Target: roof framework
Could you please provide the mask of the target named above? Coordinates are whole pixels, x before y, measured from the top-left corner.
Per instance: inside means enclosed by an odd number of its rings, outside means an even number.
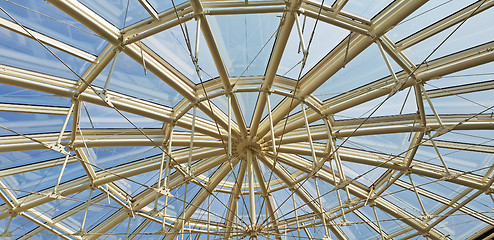
[[[455,239],[488,236],[493,227],[494,153],[493,81],[488,70],[494,60],[494,43],[489,39],[473,46],[450,49],[438,57],[434,54],[443,46],[462,38],[474,38],[479,30],[464,26],[478,16],[490,15],[494,1],[482,0],[452,10],[396,41],[398,26],[446,6],[448,2],[432,6],[426,1],[382,1],[383,8],[368,18],[350,8],[363,1],[337,0],[332,3],[309,0],[273,1],[243,1],[203,0],[177,1],[161,10],[153,0],[125,1],[123,26],[119,26],[89,4],[77,1],[49,0],[45,3],[57,9],[100,40],[98,51],[91,51],[28,24],[28,17],[18,14],[8,6],[22,7],[40,15],[40,4],[26,4],[7,1],[1,4],[0,28],[34,42],[76,76],[69,77],[0,61],[0,85],[66,99],[64,104],[0,98],[0,165],[0,213],[1,237],[24,238],[54,236],[65,239],[133,238],[160,235],[165,239],[185,238],[206,239],[254,238],[259,239],[352,239],[356,238],[389,239]],[[247,24],[252,16],[274,16],[278,21],[256,53],[234,52],[237,45],[235,34],[243,34],[242,30],[222,28],[223,16],[238,17]],[[170,32],[182,44],[191,74],[154,46],[155,41],[169,41],[162,35]],[[142,87],[151,93],[145,82],[151,75],[177,95],[174,104],[166,104],[138,94]],[[133,62],[131,71],[144,71],[144,77],[131,83],[130,92],[119,86],[122,57]],[[316,38],[323,29],[328,26],[344,32],[338,41]],[[144,16],[126,25],[131,3],[144,11]],[[255,67],[263,52],[267,52],[261,71],[251,75],[243,74]],[[246,46],[265,39],[260,36],[245,34],[245,52],[252,50]],[[387,73],[377,78],[359,80],[380,67]],[[67,55],[85,63],[84,68],[65,62],[61,57]],[[359,58],[374,48],[378,50],[364,65]],[[252,58],[240,64],[233,58],[243,54]],[[286,59],[295,58],[299,62],[294,66],[286,66]],[[293,75],[281,73],[289,67],[299,72]],[[341,80],[353,87],[337,89]],[[239,76],[234,74],[236,65],[245,70]],[[310,60],[319,51],[324,53],[320,59]],[[34,131],[22,125],[41,126]],[[363,72],[354,79],[349,72]],[[462,223],[465,231],[453,230]],[[455,32],[466,28],[460,38]],[[23,123],[22,117],[35,120]]]

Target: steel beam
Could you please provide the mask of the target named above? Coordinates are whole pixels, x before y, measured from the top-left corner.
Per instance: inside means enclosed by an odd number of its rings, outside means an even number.
[[[190,0],[190,3],[194,12],[198,18],[200,18],[200,25],[202,32],[210,51],[217,70],[220,76],[220,79],[224,89],[226,92],[230,92],[232,90],[232,86],[230,83],[230,79],[215,40],[210,26],[208,20],[204,14],[204,10],[202,4],[199,0]],[[234,94],[231,94],[232,105],[232,109],[236,118],[238,127],[240,132],[242,136],[247,136],[247,128],[242,113],[238,104],[238,100]]]
[[[297,11],[300,8],[301,2],[300,0],[295,0],[291,2],[288,10],[284,15],[276,36],[276,38],[268,65],[266,71],[265,77],[262,83],[261,88],[262,92],[260,92],[258,98],[251,123],[251,131],[250,133],[251,137],[258,136],[257,131],[266,104],[268,91],[271,89],[273,83],[287,43],[296,18],[298,18]]]
[[[443,239],[446,237],[434,228],[430,228],[416,217],[407,212],[383,198],[379,197],[373,199],[372,204],[394,217],[415,229],[421,233],[426,234],[433,239]],[[312,163],[304,158],[280,154],[277,158],[284,163],[310,174],[309,170]],[[360,199],[365,200],[369,194],[370,189],[366,189],[359,184],[355,183],[355,181],[352,181],[347,185],[350,193]],[[332,176],[328,167],[324,167],[315,175],[319,178],[329,184],[336,185],[336,180]],[[340,153],[342,160],[345,160],[344,155]],[[355,205],[350,202],[349,204]],[[306,204],[310,207],[309,203]],[[315,200],[311,201],[315,203]]]
[[[293,193],[297,194],[307,205],[310,208],[316,213],[318,217],[322,218],[329,218],[324,209],[323,206],[318,205],[317,201],[308,193],[305,190],[300,184],[294,181],[284,167],[279,164],[274,164],[274,161],[271,159],[269,159],[265,156],[259,154],[259,160],[271,170],[275,174],[285,182]],[[338,239],[348,239],[344,232],[337,226],[331,223],[328,227],[329,227],[332,233],[335,234]],[[310,167],[306,168],[310,170]],[[331,222],[329,219],[326,220]]]
[[[352,32],[349,36],[351,39],[347,50],[347,41],[345,40],[337,46],[322,60],[307,73],[300,81],[299,88],[296,93],[297,98],[292,101],[291,99],[286,99],[279,104],[277,108],[273,111],[273,120],[275,124],[281,121],[293,108],[299,104],[300,100],[297,99],[311,94],[314,90],[318,88],[328,79],[347,64],[346,63],[351,60],[373,43],[372,38]],[[422,0],[418,1],[396,1],[374,18],[375,21],[371,28],[370,32],[372,36],[377,37],[381,36],[402,20],[412,13],[427,1]],[[259,127],[259,136],[264,137],[269,130],[269,125],[265,119]],[[325,111],[324,114],[328,115],[332,114]],[[290,128],[285,131],[290,131]]]
[[[219,169],[215,172],[208,183],[207,188],[202,188],[196,196],[192,200],[187,207],[180,215],[176,220],[173,225],[173,227],[169,233],[165,236],[164,240],[171,240],[177,235],[184,225],[190,218],[198,208],[205,199],[210,195],[211,195],[215,187],[220,183],[222,179],[226,177],[230,171],[231,167],[236,165],[240,160],[237,158],[233,158],[231,162],[227,162],[222,164]]]
[[[12,112],[25,113],[38,114],[59,115],[67,115],[68,109],[70,108],[62,107],[45,106],[35,105],[16,104],[10,103],[0,103],[0,111],[5,112]]]

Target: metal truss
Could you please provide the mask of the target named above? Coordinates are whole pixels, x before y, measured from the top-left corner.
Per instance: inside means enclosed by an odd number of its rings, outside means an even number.
[[[440,137],[472,130],[491,133],[494,128],[493,106],[483,106],[482,112],[455,114],[439,111],[432,100],[465,94],[493,91],[493,79],[441,88],[425,88],[432,80],[494,61],[494,43],[490,42],[421,63],[414,63],[403,51],[494,7],[494,0],[477,1],[397,42],[388,36],[390,30],[424,5],[427,1],[395,0],[370,20],[344,10],[353,0],[338,0],[331,4],[313,0],[255,1],[190,0],[159,13],[148,0],[138,0],[139,5],[149,14],[147,18],[120,29],[80,2],[73,0],[47,0],[54,6],[106,41],[106,45],[97,56],[11,20],[0,18],[0,27],[76,57],[88,63],[86,71],[73,80],[6,65],[0,61],[0,83],[69,99],[71,104],[67,107],[0,102],[0,112],[66,116],[59,132],[26,133],[0,125],[8,134],[0,135],[0,154],[28,151],[56,151],[60,157],[22,163],[0,169],[0,220],[9,222],[0,236],[9,236],[11,222],[22,217],[37,226],[24,233],[21,239],[29,239],[46,230],[62,239],[96,239],[126,227],[125,238],[130,239],[146,234],[162,235],[167,239],[183,238],[186,234],[197,239],[222,238],[243,238],[284,239],[289,236],[312,239],[350,239],[349,216],[360,219],[377,238],[385,239],[421,236],[432,239],[449,239],[449,235],[438,227],[453,214],[469,215],[487,225],[494,226],[494,220],[487,214],[469,205],[483,194],[494,193],[494,166],[485,164],[479,169],[455,169],[447,166],[445,150],[494,154],[493,136],[481,136],[482,143],[477,144]],[[263,14],[276,12],[280,20],[263,76],[231,77],[211,25],[210,16]],[[185,24],[197,24],[197,38],[203,37],[218,76],[202,76],[198,58],[199,44],[189,48],[190,57],[201,83],[196,84],[141,41],[157,34]],[[324,49],[328,54],[298,79],[277,75],[290,39],[296,37],[301,49],[302,70],[312,49],[305,45],[302,18],[312,18],[318,24],[329,24],[351,32],[333,49]],[[119,54],[125,54],[182,96],[181,101],[172,107],[107,89]],[[377,44],[390,75],[328,99],[319,99],[314,92],[372,44]],[[337,120],[334,115],[373,100],[391,97],[403,90],[409,90],[415,98],[416,113]],[[381,153],[372,149],[349,147],[347,142],[358,136],[382,136],[395,133],[410,134],[410,141],[400,154]],[[80,128],[86,101],[117,113],[134,128]],[[97,160],[93,149],[112,149],[116,147],[146,147],[160,153],[104,167]],[[59,180],[43,190],[14,189],[9,181],[25,174],[55,169]],[[418,176],[437,182],[446,182],[466,188],[449,199],[412,181]],[[386,196],[394,196],[391,187],[397,187],[415,196],[419,214],[407,211]],[[113,211],[92,226],[85,225],[92,208],[106,200]],[[54,217],[40,210],[61,200],[79,202]],[[376,212],[384,212],[408,227],[392,231],[382,224]],[[259,93],[251,113],[246,113],[238,97],[240,93]],[[128,118],[127,113],[157,121],[162,125],[151,128],[140,128]],[[441,165],[418,160],[417,152],[426,147],[434,150]],[[64,171],[68,165],[83,167],[83,177],[70,178]],[[105,88],[97,87],[93,83],[106,68],[111,68]],[[368,184],[359,180],[374,169],[383,173]],[[424,198],[441,205],[435,212],[428,212],[423,203]],[[346,163],[365,166],[369,172],[355,172]],[[212,103],[219,97],[227,99],[227,110]],[[122,186],[131,183],[141,186],[141,191],[133,192]],[[82,214],[79,230],[69,224]],[[283,98],[276,106],[270,106],[273,95]],[[328,196],[336,198],[337,206],[326,203]],[[88,194],[87,200],[76,200],[73,195]],[[372,209],[374,214],[368,215],[364,208]],[[393,60],[401,69],[392,69]],[[226,209],[223,213],[213,207]],[[147,231],[158,226],[159,230]],[[138,219],[140,223],[130,227]]]

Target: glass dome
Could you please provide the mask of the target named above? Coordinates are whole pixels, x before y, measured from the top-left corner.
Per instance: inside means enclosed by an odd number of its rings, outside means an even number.
[[[4,0],[0,5],[0,236],[9,239],[278,239],[486,239],[494,236],[494,70],[494,24],[494,1],[427,0],[335,0],[331,1],[305,0],[122,0],[118,1],[58,0],[34,1]]]

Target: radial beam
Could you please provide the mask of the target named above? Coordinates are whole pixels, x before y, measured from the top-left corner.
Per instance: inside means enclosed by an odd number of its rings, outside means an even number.
[[[258,98],[251,123],[251,137],[257,136],[257,130],[266,104],[268,91],[271,89],[273,83],[285,49],[287,43],[296,18],[298,18],[297,11],[300,7],[302,1],[298,0],[290,1],[290,6],[288,7],[288,11],[284,14],[283,18],[280,23],[276,38],[263,82],[262,81],[261,91]]]
[[[208,183],[207,188],[202,188],[194,197],[187,207],[174,222],[173,227],[169,233],[165,236],[164,240],[170,240],[177,236],[184,225],[190,218],[209,195],[211,195],[214,189],[230,172],[232,165],[235,166],[239,162],[239,158],[233,158],[231,162],[227,162],[222,164],[219,168],[211,177]]]
[[[428,228],[428,226],[416,217],[385,199],[378,196],[372,200],[372,204],[403,222],[415,229],[422,234],[426,234],[433,239],[441,240],[445,238],[445,236],[434,228]],[[277,157],[282,162],[309,174],[311,174],[310,167],[313,163],[303,158],[290,156],[281,154]],[[365,189],[366,187],[354,181],[350,181],[348,185],[347,184],[350,193],[363,201],[369,196],[370,189]],[[329,184],[336,185],[336,179],[333,178],[328,167],[324,166],[321,170],[316,173],[317,177]],[[344,159],[343,154],[339,153],[343,161]],[[347,204],[355,205],[355,203],[350,202]],[[310,208],[309,202],[306,202]],[[314,198],[311,202],[315,202]]]
[[[202,4],[199,0],[190,0],[190,3],[197,17],[200,18],[200,26],[205,39],[216,67],[220,76],[220,79],[224,89],[228,93],[232,91],[232,87],[228,74],[217,45],[215,40],[210,26],[208,20],[204,14],[204,10]],[[240,132],[243,136],[247,136],[247,128],[241,111],[236,96],[233,94],[231,94],[232,105],[232,109],[236,118],[237,122]]]
[[[272,195],[266,185],[266,182],[264,178],[260,168],[259,163],[256,159],[253,163],[253,167],[257,178],[258,180],[258,184],[261,190],[261,193],[265,201],[264,201],[270,218],[274,228],[277,236],[276,237],[277,240],[281,240],[281,233],[278,222],[279,224],[278,215],[276,211],[275,212],[276,206],[275,201]]]
[[[127,55],[142,65],[144,60],[146,69],[151,72],[191,102],[195,102],[198,98],[195,89],[195,84],[184,76],[172,66],[165,61],[153,51],[144,46],[135,43],[126,45],[123,50]],[[49,2],[69,15],[108,41],[115,46],[122,46],[122,42],[120,30],[82,4],[76,1],[49,0]],[[227,123],[220,120],[223,118],[216,118],[216,114],[210,111],[209,106],[202,102],[199,107],[202,111],[215,120],[226,129]],[[245,125],[239,124],[240,132],[245,133],[246,131]],[[125,110],[116,105],[114,105],[120,110]],[[228,78],[222,80],[229,83]],[[243,121],[242,117],[236,122]],[[241,115],[240,109],[236,113]]]
[[[247,161],[242,161],[240,167],[235,184],[235,185],[232,190],[232,192],[230,196],[228,208],[227,215],[225,222],[226,227],[225,236],[226,239],[229,239],[231,235],[232,230],[232,226],[235,220],[234,218],[235,218],[238,207],[240,195],[246,170],[247,166]]]
[[[297,194],[307,205],[310,208],[321,218],[329,218],[329,217],[323,207],[319,205],[317,201],[307,192],[305,190],[300,184],[294,181],[284,167],[279,164],[274,164],[274,161],[262,155],[259,155],[259,160],[270,169],[275,174],[283,180],[294,194]],[[335,234],[338,239],[349,239],[340,228],[334,224],[330,224],[329,227],[332,233]],[[306,168],[310,170],[310,167]]]
[[[118,166],[98,172],[96,181],[90,182],[87,176],[80,177],[61,184],[58,188],[60,196],[68,196],[75,193],[81,192],[95,186],[103,185],[109,183],[159,169],[160,165],[160,156],[135,161],[131,164],[127,164]],[[225,159],[219,158],[210,158],[225,152],[221,149],[217,149],[210,151],[201,151],[194,153],[193,160],[197,160],[204,159],[194,164],[193,173],[198,176],[221,163]],[[23,204],[15,209],[16,212],[21,212],[55,200],[48,196],[53,190],[53,188],[49,188],[37,193],[28,195],[19,199]],[[180,150],[174,154],[174,159],[180,164],[188,161],[188,151]],[[151,202],[155,199],[156,191],[145,191],[140,195],[147,197],[133,198],[138,202],[145,200]],[[176,188],[180,184],[184,183],[184,177],[178,173],[175,173],[170,181],[171,187]],[[7,208],[0,206],[0,220],[9,216],[7,212],[1,212]],[[141,207],[147,206],[145,205],[138,205]]]
[[[5,103],[0,103],[0,111],[5,112],[12,112],[25,113],[38,114],[59,115],[67,115],[69,108],[63,107],[44,106],[30,105],[21,104]]]
[[[347,62],[351,60],[373,43],[372,38],[367,36],[352,32],[349,36],[351,40],[349,44],[344,40],[337,46],[323,59],[315,66],[300,80],[299,89],[296,90],[296,96],[302,98],[311,94],[339,70],[344,67]],[[412,13],[426,2],[426,0],[414,1],[402,1],[394,1],[390,6],[375,17],[375,21],[370,30],[371,34],[377,37],[381,36],[398,23]],[[300,100],[294,99],[285,99],[278,106],[273,113],[273,120],[275,124],[279,122],[288,115],[291,110],[300,103]],[[259,136],[264,136],[269,130],[269,123],[264,119],[259,128]]]
[[[414,174],[454,183],[476,189],[485,189],[485,183],[481,181],[481,177],[468,172],[464,172],[456,170],[450,170],[451,174],[451,177],[445,177],[443,173],[444,167],[414,160],[409,163],[414,167],[407,167],[407,164],[402,157],[395,157],[390,159],[389,155],[374,153],[366,151],[343,147],[339,147],[339,154],[342,161],[345,161],[357,163],[383,168],[402,171],[408,171]],[[279,153],[290,154],[294,154],[307,156],[311,156],[311,151],[306,149],[301,148],[301,144],[297,144],[296,146],[291,146],[287,145],[283,146],[279,149]],[[327,156],[327,153],[320,150],[316,150],[316,156],[321,157]],[[289,160],[286,164],[293,165]],[[310,169],[312,165],[306,167]],[[322,145],[319,149],[323,149]],[[494,187],[489,188],[494,190]],[[309,147],[306,144],[305,147]]]

